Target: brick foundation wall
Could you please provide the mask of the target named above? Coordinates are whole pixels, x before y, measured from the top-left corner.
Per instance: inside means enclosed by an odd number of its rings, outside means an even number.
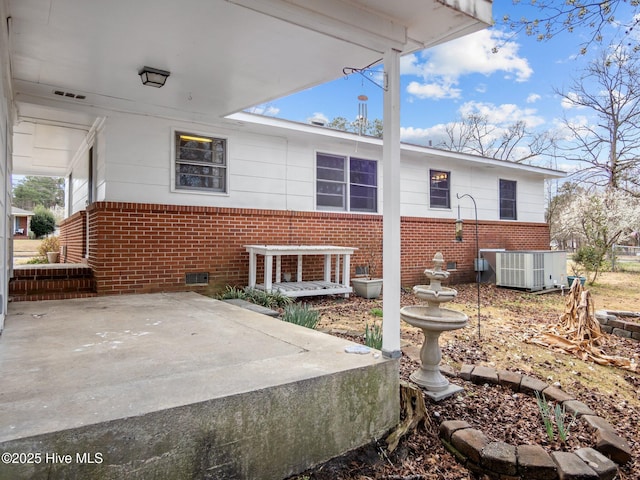
[[[60,225],[60,233],[59,238],[62,249],[61,263],[85,263],[86,220],[86,211],[80,211],[62,221]]]
[[[246,244],[309,244],[351,246],[359,249],[351,258],[352,276],[356,266],[367,264],[373,255],[378,274],[382,275],[382,216],[373,215],[219,208],[107,202],[98,202],[88,207],[89,225],[89,266],[93,268],[98,294],[143,293],[162,291],[195,290],[222,291],[226,285],[245,286],[248,282],[248,255],[242,247]],[[474,281],[473,262],[475,255],[475,225],[465,224],[465,240],[460,243],[454,242],[454,220],[403,217],[402,222],[402,285],[409,286],[424,282],[423,270],[432,264],[431,260],[437,251],[442,251],[447,262],[457,262],[457,270],[452,273],[451,282]],[[535,249],[549,249],[549,232],[547,224],[502,222],[482,222],[479,226],[480,248]],[[304,257],[303,269],[305,280],[321,278],[322,265],[320,257]],[[209,272],[209,286],[184,285],[186,272]],[[62,244],[77,241],[71,231],[77,232],[80,221],[73,216],[62,228],[72,230],[61,237]],[[295,265],[284,258],[282,270],[295,273]],[[73,242],[67,247],[68,258],[75,258],[69,253],[78,249]]]

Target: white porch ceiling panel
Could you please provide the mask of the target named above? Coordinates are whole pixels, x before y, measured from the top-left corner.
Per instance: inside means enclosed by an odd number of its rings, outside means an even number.
[[[27,109],[30,122],[51,124],[59,121],[64,124],[64,110],[84,113],[82,124],[88,130],[95,118],[110,110],[125,111],[198,121],[208,121],[341,77],[343,67],[362,67],[381,58],[384,50],[391,48],[406,52],[427,47],[485,27],[491,20],[491,0],[264,0],[0,0],[7,3],[11,71],[19,119]],[[61,149],[44,145],[52,136],[40,138],[40,129],[34,129],[30,134],[20,131],[15,134],[31,135],[34,148],[23,148],[28,139],[22,138],[14,162],[14,173],[37,174],[39,166],[47,165],[47,155],[58,165]],[[159,89],[142,86],[138,70],[145,65],[171,71],[167,84]],[[62,176],[78,146],[68,143],[77,141],[78,129],[70,128],[68,141],[55,138],[56,143],[65,145],[69,152],[66,165],[53,168]],[[25,161],[28,152],[41,157]]]

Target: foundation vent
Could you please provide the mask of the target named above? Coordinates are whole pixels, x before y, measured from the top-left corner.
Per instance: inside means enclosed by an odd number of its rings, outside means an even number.
[[[186,273],[185,277],[185,281],[186,285],[200,285],[209,283],[209,272],[189,272],[191,273]]]
[[[70,92],[66,92],[59,90],[54,90],[54,94],[59,96],[76,99],[80,100],[84,100],[86,99],[86,95],[81,94],[77,94]]]

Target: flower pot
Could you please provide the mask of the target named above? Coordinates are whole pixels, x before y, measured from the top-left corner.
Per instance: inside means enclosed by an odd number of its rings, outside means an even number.
[[[354,288],[354,292],[359,296],[368,299],[374,299],[379,297],[382,291],[383,279],[375,279],[357,278],[353,278],[352,283]]]
[[[567,276],[567,278],[568,286],[571,287],[573,283],[576,278],[579,278],[581,285],[584,286],[586,281],[586,277],[582,276]]]
[[[53,263],[59,263],[59,259],[60,253],[56,251],[54,252],[47,252],[46,254],[48,263],[52,264]]]

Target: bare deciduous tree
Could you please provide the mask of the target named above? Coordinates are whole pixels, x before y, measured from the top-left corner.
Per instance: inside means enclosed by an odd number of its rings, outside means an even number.
[[[511,161],[519,163],[529,162],[550,151],[554,144],[554,140],[549,132],[530,132],[525,122],[521,120],[504,126],[491,123],[487,115],[472,113],[463,117],[459,121],[449,124],[445,128],[447,139],[436,145],[437,148],[479,155],[485,157]]]
[[[589,184],[610,189],[621,189],[638,196],[640,195],[640,122],[639,53],[619,46],[609,50],[590,62],[582,75],[573,81],[571,88],[565,91],[555,90],[567,106],[579,109],[580,117],[587,120],[565,119],[565,126],[570,133],[568,137],[569,145],[564,148],[563,156],[567,159],[579,162],[581,166],[576,178]],[[590,119],[584,113],[593,115],[594,119]]]

